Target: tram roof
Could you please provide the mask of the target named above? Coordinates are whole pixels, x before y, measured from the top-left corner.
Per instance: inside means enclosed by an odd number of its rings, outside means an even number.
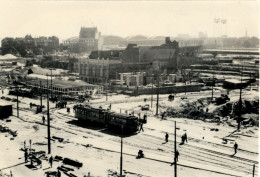
[[[118,116],[124,118],[132,119],[136,119],[138,117],[135,116],[126,114],[120,113],[111,112],[110,115]]]

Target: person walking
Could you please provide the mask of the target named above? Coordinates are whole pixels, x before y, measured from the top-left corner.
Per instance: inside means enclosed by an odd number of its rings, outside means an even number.
[[[176,158],[176,162],[178,162],[179,151],[177,150],[175,151],[175,155],[174,162],[170,164],[172,165],[171,166],[175,164],[175,158]]]
[[[143,123],[140,123],[140,127],[139,132],[141,132],[141,129],[144,133],[143,127]]]
[[[176,149],[175,154],[176,162],[178,162],[179,151],[177,150]]]
[[[52,155],[49,160],[50,165],[51,169],[52,167],[53,160]]]
[[[145,124],[147,120],[147,115],[144,115],[143,117]]]
[[[45,123],[45,116],[43,114],[42,119],[44,125]]]
[[[161,120],[163,120],[165,115],[165,112],[163,112],[162,115]]]
[[[187,144],[187,135],[185,131],[184,138],[186,139],[184,139],[186,142]]]
[[[168,141],[169,136],[167,132],[166,131],[165,140],[167,143]]]
[[[237,153],[238,145],[235,141],[234,148],[234,155]]]
[[[26,148],[24,154],[25,159],[25,163],[29,162],[28,161],[28,153]]]
[[[181,137],[181,145],[185,143],[185,136],[184,133]]]
[[[61,177],[61,173],[60,172],[58,168],[57,177]]]

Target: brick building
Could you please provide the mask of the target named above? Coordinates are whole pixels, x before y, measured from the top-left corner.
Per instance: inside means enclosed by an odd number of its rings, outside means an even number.
[[[135,44],[129,44],[122,54],[121,57],[123,63],[150,63],[155,61],[159,61],[163,62],[170,63],[176,62],[179,47],[178,46],[178,42],[175,41],[171,42],[169,38],[166,38],[165,43],[165,44],[158,46],[138,46]]]

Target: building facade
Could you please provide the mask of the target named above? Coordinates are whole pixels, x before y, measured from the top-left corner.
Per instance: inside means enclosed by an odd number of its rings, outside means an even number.
[[[52,79],[52,81],[50,81],[50,77],[49,76],[48,86],[47,83],[47,77],[43,79],[44,78],[36,78],[28,77],[28,79],[26,81],[27,86],[28,86],[39,91],[41,88],[45,94],[46,92],[47,94],[47,90],[50,90],[48,91],[53,93],[52,94],[57,96],[58,95],[78,96],[79,95],[90,95],[99,94],[103,92],[103,86],[97,85],[89,84],[85,82],[80,80],[72,81],[66,80]]]
[[[93,83],[102,84],[106,83],[111,79],[117,79],[117,71],[119,71],[118,68],[120,68],[121,62],[120,60],[112,60],[106,59],[102,58],[104,59],[80,59],[80,60],[74,67],[78,69],[79,71],[79,75],[81,79],[88,83]]]
[[[145,77],[146,73],[144,72],[136,72],[134,73],[119,73],[120,77],[120,81],[121,85],[134,86],[139,86],[147,84],[145,82]]]

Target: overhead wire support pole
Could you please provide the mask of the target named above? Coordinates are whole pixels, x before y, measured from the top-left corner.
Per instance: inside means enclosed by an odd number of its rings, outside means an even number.
[[[50,121],[49,106],[49,93],[48,78],[48,74],[47,76],[47,127],[48,141],[48,154],[51,154],[51,148],[50,133]]]
[[[122,176],[123,162],[123,126],[121,126],[121,145],[120,160],[120,177],[124,177]]]
[[[241,114],[242,104],[242,80],[243,70],[243,66],[242,64],[241,77],[240,91],[239,104],[239,109],[238,122],[237,120],[238,124],[237,130],[240,130]]]
[[[41,79],[40,82],[40,105],[42,108],[42,90]]]
[[[157,97],[156,110],[156,116],[158,116],[158,112],[159,102],[159,80],[158,78],[157,85],[158,83],[157,88]]]
[[[254,177],[255,171],[255,163],[253,166],[253,177]]]
[[[185,96],[187,91],[186,90],[186,78],[185,81]]]
[[[212,96],[211,100],[213,100],[214,90],[215,80],[215,76],[214,78],[215,73],[213,71],[213,75],[212,86]]]
[[[51,98],[53,98],[52,91],[52,68],[50,69],[51,73]]]
[[[16,87],[17,101],[17,118],[19,118],[19,106],[18,93],[18,86],[16,82]]]
[[[151,107],[152,109],[153,101],[153,90],[154,78],[152,78],[152,88],[151,101]]]
[[[174,145],[175,150],[174,153],[175,151],[174,160],[174,167],[175,171],[174,172],[174,176],[177,177],[177,162],[176,153],[177,149],[176,142],[176,128],[177,130],[176,125],[176,120],[175,122],[175,134],[174,132],[175,136]]]

